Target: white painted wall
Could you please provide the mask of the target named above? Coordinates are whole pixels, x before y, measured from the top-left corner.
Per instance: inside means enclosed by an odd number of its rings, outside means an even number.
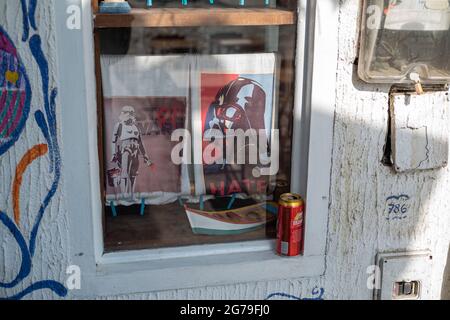
[[[370,294],[366,288],[366,266],[372,264],[377,251],[394,251],[408,249],[431,249],[434,257],[433,280],[434,297],[439,299],[443,272],[447,259],[450,219],[448,214],[449,200],[447,193],[449,189],[449,169],[422,172],[407,174],[395,174],[392,169],[384,166],[380,162],[382,155],[387,131],[388,113],[388,86],[368,86],[357,79],[354,63],[357,53],[357,33],[358,1],[341,1],[340,13],[339,52],[337,72],[337,81],[338,85],[336,107],[330,215],[326,279],[327,297],[352,298],[369,298]],[[386,198],[405,194],[410,197],[410,208],[407,219],[386,221]]]
[[[94,298],[195,299],[262,299],[273,293],[284,293],[303,298],[318,297],[319,293],[314,288],[324,288],[324,299],[372,299],[372,291],[367,288],[367,267],[374,264],[377,251],[417,250],[430,249],[433,255],[432,289],[434,298],[441,298],[442,281],[449,251],[450,201],[446,191],[450,189],[450,173],[448,168],[414,173],[399,174],[381,164],[388,126],[388,109],[389,87],[365,84],[357,79],[354,62],[357,56],[359,0],[343,0],[336,3],[339,14],[339,52],[336,61],[336,79],[328,79],[336,82],[335,114],[322,114],[324,118],[334,118],[334,128],[329,217],[325,276],[290,280],[253,282],[226,286],[219,286]],[[50,279],[65,282],[65,268],[72,263],[89,263],[91,257],[80,257],[77,252],[71,252],[68,240],[71,236],[68,215],[80,215],[85,222],[88,232],[92,231],[91,221],[83,213],[66,211],[65,201],[76,196],[65,193],[63,180],[43,220],[31,274],[15,288],[8,289],[0,288],[0,297],[7,297],[17,293],[33,282]],[[36,126],[32,113],[42,106],[38,70],[30,55],[28,46],[19,39],[22,27],[18,0],[0,0],[0,24],[10,35],[18,47],[29,74],[34,93],[31,113],[25,131],[19,141],[7,153],[0,157],[0,209],[12,215],[11,185],[16,165],[24,153],[34,144],[46,142]],[[24,179],[21,201],[23,223],[20,230],[25,234],[29,233],[30,221],[48,189],[52,178],[48,172],[48,159],[44,157],[32,164]],[[39,4],[39,32],[44,40],[44,51],[49,59],[51,86],[57,86],[58,79],[71,79],[68,75],[58,75],[56,59],[53,1],[47,0]],[[13,239],[0,224],[0,282],[11,280],[20,268],[21,257]],[[388,220],[388,197],[408,195],[409,210],[403,220]],[[25,298],[58,298],[48,290],[41,290]],[[77,177],[63,160],[62,167],[62,177]],[[73,55],[83,55],[83,44],[74,48]],[[57,114],[70,112],[57,103]],[[319,20],[320,32],[326,32],[326,22]],[[89,158],[86,150],[80,150],[81,158]],[[61,140],[62,150],[72,147]],[[66,131],[60,139],[71,133]],[[81,139],[87,139],[84,132]],[[80,109],[85,102],[80,101]],[[63,85],[70,86],[66,80]],[[69,87],[61,88],[67,92]]]

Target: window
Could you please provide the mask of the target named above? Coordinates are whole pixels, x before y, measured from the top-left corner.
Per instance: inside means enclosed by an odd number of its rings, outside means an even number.
[[[294,105],[294,67],[296,36],[296,1],[280,1],[267,4],[260,1],[248,1],[243,6],[233,1],[217,1],[212,4],[203,0],[190,2],[186,9],[177,1],[154,1],[152,8],[145,8],[145,1],[128,1],[133,9],[128,15],[96,13],[95,29],[99,85],[102,89],[99,110],[102,120],[99,134],[101,138],[100,159],[102,164],[105,211],[104,241],[106,251],[159,248],[275,238],[277,203],[279,195],[290,190],[293,109]]]
[[[55,1],[58,62],[60,88],[59,92],[60,102],[64,107],[61,113],[62,138],[64,142],[62,156],[67,169],[64,189],[68,196],[65,200],[69,213],[72,262],[83,269],[82,289],[73,293],[80,297],[107,296],[112,295],[241,283],[246,282],[321,276],[325,269],[325,253],[329,200],[332,134],[335,97],[335,81],[329,81],[336,78],[336,59],[330,59],[331,54],[337,56],[338,7],[334,0],[309,1],[299,1],[299,7],[294,16],[298,25],[295,64],[295,105],[293,119],[294,129],[292,151],[293,162],[290,182],[294,191],[306,194],[305,256],[281,260],[273,251],[274,240],[244,241],[196,246],[181,246],[151,250],[114,251],[104,244],[105,215],[101,207],[106,203],[102,193],[103,183],[102,164],[99,160],[99,144],[102,145],[102,132],[96,133],[102,118],[97,116],[102,95],[100,90],[96,91],[95,80],[101,83],[99,63],[95,72],[95,56],[100,61],[99,51],[95,54],[94,45],[99,49],[99,28],[93,33],[94,22],[91,7],[97,1],[85,0],[74,0],[69,3],[82,7],[82,32],[75,32],[66,28],[68,2]],[[121,15],[121,23],[132,20],[132,15]],[[137,218],[139,210],[134,210],[131,216]],[[117,215],[125,215],[120,207]]]

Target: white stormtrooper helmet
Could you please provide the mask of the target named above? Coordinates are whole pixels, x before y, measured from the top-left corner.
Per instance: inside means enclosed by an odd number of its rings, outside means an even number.
[[[134,121],[136,120],[136,116],[135,109],[131,106],[124,106],[119,116],[119,120],[125,122],[130,120]]]

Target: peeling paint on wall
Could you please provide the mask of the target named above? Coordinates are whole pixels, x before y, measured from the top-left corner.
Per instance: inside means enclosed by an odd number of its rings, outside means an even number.
[[[398,172],[405,172],[417,170],[423,170],[436,169],[447,166],[449,153],[448,132],[448,124],[450,120],[448,110],[450,106],[447,91],[439,91],[420,95],[396,93],[391,96],[391,105],[390,109],[391,119],[391,142],[393,154],[392,156],[395,170]]]

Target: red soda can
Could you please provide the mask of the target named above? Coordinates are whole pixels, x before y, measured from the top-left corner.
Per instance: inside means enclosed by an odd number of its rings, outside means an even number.
[[[277,243],[277,250],[278,254],[291,257],[303,254],[303,249],[304,245],[303,236],[304,206],[304,202],[300,195],[289,193],[280,196],[278,212]]]

